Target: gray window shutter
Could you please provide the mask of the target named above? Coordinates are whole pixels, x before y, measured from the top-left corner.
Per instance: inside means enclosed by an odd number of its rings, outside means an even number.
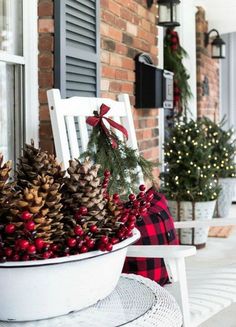
[[[100,60],[99,53],[100,46],[99,29],[99,0],[62,0],[54,2],[55,6],[55,83],[55,87],[61,90],[62,97],[80,96],[95,97],[99,95],[100,68],[99,65]]]

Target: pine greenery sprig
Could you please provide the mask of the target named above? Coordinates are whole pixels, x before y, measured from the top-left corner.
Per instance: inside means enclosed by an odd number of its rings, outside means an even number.
[[[82,159],[88,157],[96,163],[101,165],[101,171],[108,170],[111,172],[111,177],[108,190],[111,193],[127,194],[132,192],[136,192],[140,183],[139,178],[139,171],[141,170],[145,179],[148,179],[154,183],[154,178],[152,174],[152,168],[157,165],[147,160],[142,156],[138,154],[138,152],[130,147],[124,142],[118,139],[116,135],[111,131],[113,139],[116,138],[117,147],[113,148],[108,137],[100,126],[93,127],[93,129],[89,139],[88,148],[81,156]]]
[[[205,136],[201,121],[196,122],[193,120],[187,121],[185,120],[181,122],[175,122],[174,126],[169,129],[170,135],[164,145],[166,166],[165,172],[161,173],[161,179],[164,183],[162,187],[162,192],[164,192],[168,198],[178,201],[192,201],[194,202],[215,200],[218,196],[220,190],[215,179],[215,168],[212,164],[212,144]]]
[[[234,131],[232,128],[227,130],[223,129],[226,123],[226,117],[223,118],[218,124],[211,121],[209,118],[203,117],[202,122],[205,129],[204,131],[207,138],[212,144],[212,157],[211,164],[215,167],[217,179],[218,178],[236,177],[236,166],[235,162],[236,146],[236,140],[234,137]]]
[[[173,31],[174,30],[167,29],[166,35],[164,41],[164,69],[174,72],[174,82],[175,86],[174,91],[174,95],[178,94],[179,96],[177,108],[179,112],[178,111],[178,116],[182,114],[182,111],[186,116],[188,104],[188,100],[192,97],[191,89],[188,81],[190,76],[187,70],[184,65],[183,60],[188,57],[188,54],[176,40],[178,36],[177,32]],[[175,43],[172,42],[175,40]],[[177,91],[175,90],[177,87]]]

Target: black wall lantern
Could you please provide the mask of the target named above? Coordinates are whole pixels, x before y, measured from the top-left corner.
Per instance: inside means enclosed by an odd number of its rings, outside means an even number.
[[[158,3],[159,13],[158,25],[171,28],[172,27],[180,26],[179,21],[178,23],[177,7],[180,3],[180,0],[158,0],[157,3]],[[147,0],[147,6],[150,8],[152,5],[153,4],[153,0]]]
[[[210,42],[210,35],[213,31],[214,32],[216,33],[216,37],[212,40],[211,45],[211,57],[214,59],[224,59],[225,57],[225,45],[226,45],[222,38],[221,39],[219,33],[216,29],[212,29],[207,33],[205,33],[205,48]]]

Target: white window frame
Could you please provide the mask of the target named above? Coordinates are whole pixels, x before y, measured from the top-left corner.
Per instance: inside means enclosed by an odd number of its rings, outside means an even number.
[[[9,54],[3,51],[0,51],[0,61],[8,63],[16,64],[20,64],[24,66],[24,83],[23,87],[24,103],[24,122],[25,132],[24,130],[25,138],[25,142],[29,143],[32,138],[38,147],[39,137],[38,135],[39,131],[39,112],[38,89],[38,28],[37,30],[38,22],[38,4],[37,0],[23,0],[23,56]]]

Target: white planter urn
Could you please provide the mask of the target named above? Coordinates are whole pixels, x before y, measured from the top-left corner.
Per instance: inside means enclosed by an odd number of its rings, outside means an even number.
[[[117,285],[123,266],[127,251],[127,247],[138,240],[140,236],[139,230],[134,229],[133,236],[115,245],[111,252],[92,251],[84,254],[74,255],[66,257],[44,260],[21,262],[8,262],[0,264],[0,288],[1,292],[0,301],[0,320],[7,321],[26,321],[44,319],[67,314],[71,312],[77,311],[93,304],[109,295]]]
[[[179,206],[176,201],[168,201],[169,208],[172,215],[175,221],[187,221],[195,219],[196,220],[208,220],[212,219],[215,207],[216,201],[200,202],[195,202],[193,207],[193,203],[189,201],[183,201],[179,202]],[[193,229],[191,228],[183,229],[179,230],[180,243],[186,245],[195,245],[199,249],[204,247],[206,243],[208,235],[209,227],[201,227]],[[179,208],[179,213],[177,212]]]
[[[216,209],[214,215],[214,217],[218,217],[217,218],[221,217],[225,217],[229,216],[230,210],[234,195],[234,191],[236,183],[236,178],[219,178],[218,183],[221,188],[221,189],[216,205]]]

